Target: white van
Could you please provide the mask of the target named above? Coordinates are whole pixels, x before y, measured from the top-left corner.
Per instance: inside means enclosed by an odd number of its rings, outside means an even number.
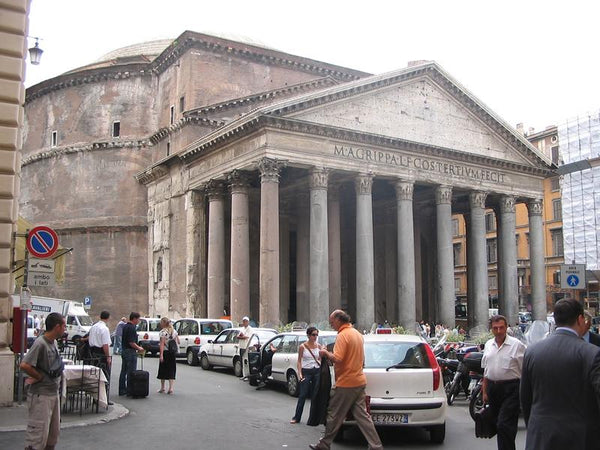
[[[160,329],[160,318],[154,317],[150,318],[146,317],[142,317],[139,322],[136,328],[138,337],[138,344],[147,352],[157,355],[159,352],[159,347],[160,341],[159,337]]]
[[[46,317],[49,313],[56,312],[62,314],[66,319],[66,332],[69,340],[77,340],[87,334],[94,323],[84,308],[83,303],[69,300],[35,296],[31,296],[31,313]],[[17,294],[12,295],[14,307],[20,307],[20,296]]]

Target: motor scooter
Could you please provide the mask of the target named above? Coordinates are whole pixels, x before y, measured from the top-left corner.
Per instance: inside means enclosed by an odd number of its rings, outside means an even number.
[[[483,352],[471,352],[465,356],[463,362],[468,370],[470,379],[469,390],[469,412],[474,421],[475,419],[475,414],[482,409],[484,405],[483,400],[483,393],[482,389],[483,379],[483,369],[481,365],[481,361],[483,356]]]
[[[456,351],[458,366],[454,375],[454,377],[448,389],[446,390],[448,405],[452,405],[454,401],[462,389],[465,393],[465,397],[468,398],[469,394],[469,385],[470,381],[468,373],[469,372],[464,362],[465,355],[478,350],[478,346],[464,346]]]

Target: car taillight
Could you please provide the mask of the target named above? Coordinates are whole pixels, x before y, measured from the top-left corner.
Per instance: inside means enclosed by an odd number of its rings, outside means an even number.
[[[435,391],[439,388],[441,376],[441,372],[436,358],[430,346],[425,344],[425,347],[429,362],[431,367],[433,371],[433,390]]]
[[[144,340],[148,340],[149,338],[149,337],[148,333],[145,333],[143,338]]]
[[[200,345],[200,341],[201,342],[199,337],[196,337],[194,341],[195,346],[196,345]]]

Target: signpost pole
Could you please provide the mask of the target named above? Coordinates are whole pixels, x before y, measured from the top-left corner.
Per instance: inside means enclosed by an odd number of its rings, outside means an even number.
[[[23,285],[21,291],[20,299],[21,321],[21,334],[20,339],[21,339],[19,363],[23,361],[25,351],[27,330],[27,318],[28,308],[23,306],[30,301],[29,291],[27,286],[28,276],[28,271],[27,269],[29,254],[27,247],[25,247],[24,260],[25,264],[24,269]],[[24,394],[23,383],[23,373],[19,365],[18,372],[17,397],[18,403],[20,406],[22,403]],[[24,298],[25,296],[29,298]]]

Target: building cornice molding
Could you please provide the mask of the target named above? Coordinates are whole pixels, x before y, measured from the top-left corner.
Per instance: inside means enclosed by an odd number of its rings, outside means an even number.
[[[420,143],[398,138],[394,138],[308,122],[293,119],[270,116],[258,116],[233,128],[218,131],[193,147],[179,154],[179,159],[188,164],[206,152],[214,148],[231,142],[256,131],[262,127],[298,133],[310,134],[316,136],[343,141],[348,141],[366,145],[391,148],[395,150],[412,151],[425,155],[508,170],[544,177],[554,173],[549,169],[535,167],[462,151]]]
[[[164,165],[157,165],[151,167],[144,171],[139,173],[134,176],[137,181],[142,184],[146,185],[161,178],[169,173],[168,166]]]
[[[84,145],[62,146],[57,147],[23,158],[21,163],[21,167],[24,167],[35,162],[51,158],[53,158],[75,153],[124,148],[144,148],[151,145],[147,139],[140,140],[120,140],[96,142]]]
[[[331,77],[336,80],[345,81],[358,80],[371,74],[318,61],[244,43],[185,30],[179,37],[151,62],[123,64],[71,71],[40,83],[27,89],[25,103],[32,101],[51,92],[75,86],[117,79],[123,79],[135,77],[150,77],[159,75],[176,63],[187,50],[194,48],[205,50],[219,54],[233,56],[271,66],[277,66],[318,75],[322,77]]]
[[[192,117],[183,117],[173,124],[159,129],[158,131],[151,135],[148,139],[154,146],[174,133],[191,124],[198,125],[205,125],[211,128],[216,129],[225,125],[226,122],[200,117],[190,116]]]

